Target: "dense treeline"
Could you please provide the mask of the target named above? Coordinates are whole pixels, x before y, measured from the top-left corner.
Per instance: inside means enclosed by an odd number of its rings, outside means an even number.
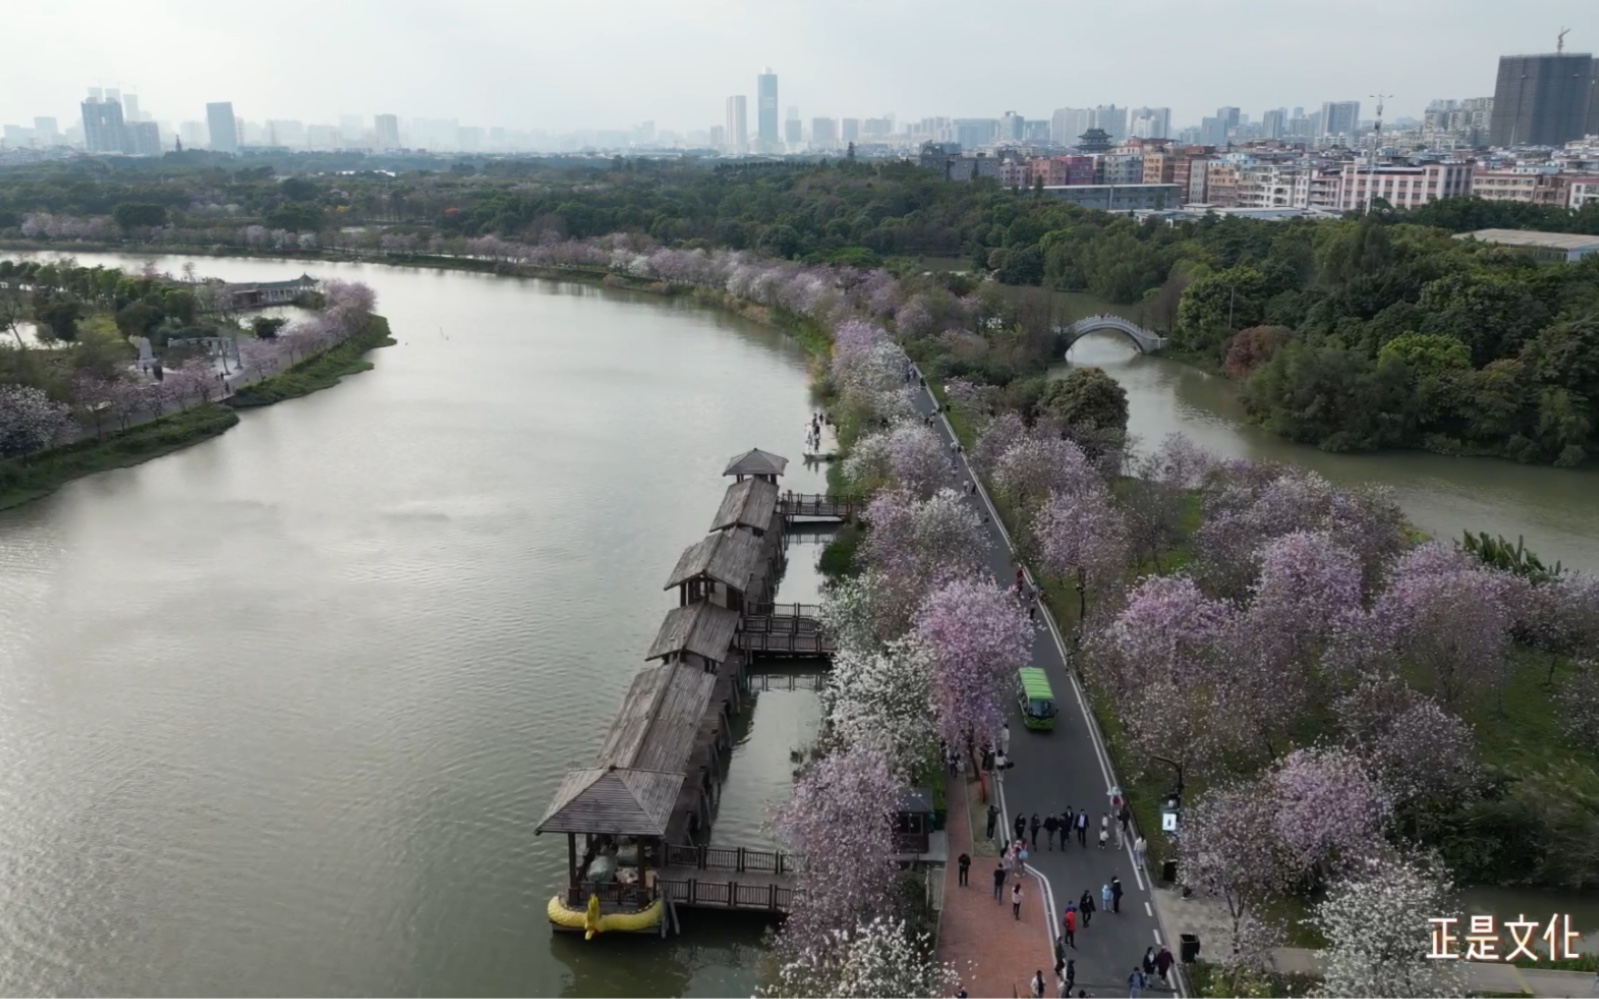
[[[1518,254],[1449,238],[1451,233],[1496,227],[1599,233],[1599,204],[1581,211],[1453,198],[1403,215],[1381,207],[1365,220],[1270,222],[1215,218],[1173,226],[1106,215],[990,183],[948,184],[908,163],[710,165],[699,161],[464,160],[447,169],[382,173],[358,158],[338,167],[352,172],[280,176],[294,161],[225,160],[185,153],[138,167],[90,160],[11,171],[0,186],[0,229],[31,238],[129,239],[273,249],[333,248],[455,252],[459,241],[493,236],[533,243],[632,231],[666,245],[741,249],[804,262],[919,269],[921,257],[957,258],[1003,285],[1091,293],[1146,325],[1169,332],[1178,350],[1239,378],[1250,413],[1278,434],[1334,450],[1414,447],[1574,466],[1599,449],[1598,259],[1572,266],[1538,264]],[[1053,353],[1036,345],[1008,363],[967,365],[959,373],[1001,384],[1037,375]]]

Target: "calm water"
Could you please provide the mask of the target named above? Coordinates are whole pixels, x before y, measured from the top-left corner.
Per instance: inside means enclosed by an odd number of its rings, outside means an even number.
[[[1070,353],[1071,362],[1101,366],[1127,389],[1130,411],[1129,430],[1151,447],[1171,432],[1181,431],[1221,455],[1288,461],[1318,471],[1336,484],[1380,483],[1390,487],[1414,524],[1437,537],[1458,538],[1465,529],[1525,538],[1527,546],[1546,560],[1599,573],[1599,473],[1521,465],[1504,460],[1459,458],[1416,452],[1373,454],[1333,454],[1278,438],[1248,423],[1230,383],[1177,362],[1140,354],[1119,334],[1097,332],[1077,342]]]
[[[684,938],[608,940],[602,946],[551,933],[543,910],[565,867],[565,839],[531,832],[565,768],[587,762],[671,600],[661,587],[680,550],[704,535],[726,483],[719,475],[729,455],[756,445],[798,458],[809,407],[804,355],[780,335],[707,311],[576,286],[347,265],[201,260],[200,270],[236,280],[314,273],[370,282],[401,343],[372,355],[378,368],[325,393],[253,412],[222,438],[135,468],[77,481],[53,497],[0,519],[0,993],[750,995],[761,928],[694,916]],[[802,744],[817,712],[814,693],[774,691],[758,696],[754,726],[736,753],[717,837],[758,841],[765,809],[788,788],[790,750]],[[782,599],[815,600],[811,548],[797,548]],[[787,484],[817,490],[823,480],[795,460]]]
[[[684,938],[583,941],[549,932],[543,908],[564,868],[564,840],[531,834],[562,771],[588,760],[670,601],[660,587],[680,550],[703,534],[725,485],[719,474],[728,456],[756,444],[797,458],[808,407],[804,355],[776,333],[685,305],[578,286],[353,265],[199,259],[199,270],[235,280],[342,276],[372,283],[401,344],[373,354],[377,369],[330,391],[251,413],[225,437],[135,468],[92,477],[0,520],[0,988],[0,993],[748,995],[755,981],[760,928],[693,914]],[[1150,440],[1180,428],[1221,452],[1295,459],[1341,482],[1375,479],[1392,484],[1419,525],[1450,535],[1463,526],[1521,534],[1545,556],[1599,569],[1599,476],[1418,455],[1341,457],[1285,444],[1245,427],[1220,382],[1092,337],[1072,357],[1105,366],[1129,388],[1134,432]],[[762,692],[732,763],[716,839],[754,845],[819,712],[812,691]],[[819,594],[813,547],[795,547],[779,599],[812,602]],[[794,462],[787,485],[819,490],[823,475]]]

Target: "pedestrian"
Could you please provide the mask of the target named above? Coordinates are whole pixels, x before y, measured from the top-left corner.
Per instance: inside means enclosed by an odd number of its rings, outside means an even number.
[[[1088,825],[1088,814],[1086,808],[1077,814],[1076,819],[1076,823],[1079,846],[1085,848],[1087,844],[1086,841]]]
[[[1119,906],[1124,891],[1118,876],[1113,876],[1110,882],[1110,887],[1112,895],[1112,911],[1119,914]]]
[[[1078,907],[1081,914],[1082,925],[1085,930],[1091,925],[1091,918],[1096,907],[1090,892],[1085,888],[1078,902]]]
[[[969,999],[969,994],[963,984],[956,994],[956,999]]]
[[[1042,825],[1040,817],[1036,812],[1032,814],[1030,822],[1031,844],[1032,849],[1036,851],[1037,836]]]
[[[1102,818],[1098,833],[1098,845],[1100,849],[1104,849],[1107,844],[1109,833],[1109,819],[1108,814],[1102,814]]]
[[[1147,842],[1141,834],[1135,840],[1133,846],[1135,865],[1139,867],[1143,867],[1147,850]]]
[[[1123,840],[1124,842],[1129,835],[1132,815],[1130,808],[1124,801],[1117,816]]]
[[[958,885],[962,887],[969,887],[969,869],[971,865],[971,858],[967,853],[963,852],[958,856]]]
[[[1076,949],[1075,940],[1075,934],[1078,922],[1078,915],[1074,907],[1069,903],[1062,919],[1062,927],[1065,941],[1072,949]]]
[[[1001,724],[1002,726],[999,737],[999,744],[1000,752],[1008,754],[1011,737],[1011,732],[1008,725],[1008,721]]]
[[[1112,893],[1111,886],[1108,881],[1102,887],[1101,893],[1102,907],[1108,909],[1112,909]]]
[[[1026,832],[1026,816],[1018,812],[1014,825],[1016,837],[1015,838],[1019,840],[1025,838]]]
[[[1145,983],[1145,979],[1142,968],[1135,966],[1130,974],[1128,978],[1129,994],[1130,999],[1140,999]]]
[[[1045,984],[1041,969],[1036,969],[1031,984],[1031,995],[1036,999],[1042,999],[1044,992],[1044,988]]]
[[[993,896],[996,903],[1003,901],[1002,892],[1006,877],[1007,872],[1003,860],[997,864],[993,874]]]
[[[994,838],[999,811],[996,805],[990,803],[988,810],[987,823],[985,837],[990,840]]]
[[[1011,900],[1013,911],[1013,918],[1019,922],[1023,894],[1020,880],[1018,876],[1018,880],[1013,884],[1011,892]]]
[[[1067,960],[1065,975],[1067,993],[1075,984],[1075,959]]]
[[[1169,949],[1163,945],[1155,960],[1156,968],[1160,976],[1163,987],[1170,989],[1170,971],[1174,961],[1173,956]]]
[[[1049,850],[1053,851],[1053,845],[1056,832],[1058,828],[1058,818],[1052,813],[1043,819],[1043,825],[1046,835],[1046,842]]]
[[[1018,597],[1020,597],[1024,591],[1025,583],[1025,574],[1024,570],[1021,566],[1017,566],[1015,576],[1015,586]]]
[[[1062,814],[1061,824],[1060,828],[1061,830],[1062,850],[1066,848],[1074,826],[1074,811],[1069,804]]]
[[[1156,949],[1152,946],[1147,949],[1142,961],[1142,969],[1145,973],[1146,979],[1155,973],[1156,967]]]
[[[1030,603],[1028,607],[1029,623],[1036,623],[1036,604]]]

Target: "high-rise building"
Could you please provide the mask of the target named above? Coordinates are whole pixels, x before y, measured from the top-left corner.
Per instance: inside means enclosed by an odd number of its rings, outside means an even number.
[[[81,104],[81,110],[86,150],[90,153],[122,153],[126,151],[127,139],[122,106],[119,100],[102,99],[95,96],[95,91],[91,90],[91,97]]]
[[[1223,137],[1229,136],[1241,123],[1241,109],[1237,107],[1225,106],[1217,109],[1217,117],[1221,122]]]
[[[787,147],[793,149],[803,144],[803,124],[797,113],[797,109],[789,109],[795,113],[784,121],[784,140]]]
[[[1208,116],[1203,118],[1199,128],[1198,143],[1205,146],[1219,147],[1225,144],[1226,140],[1225,120],[1219,117]]]
[[[828,117],[812,118],[810,145],[812,149],[828,150],[837,148],[839,144],[836,119]]]
[[[1025,128],[1025,118],[1013,111],[1008,111],[1001,117],[998,137],[1001,142],[1020,142],[1024,138]]]
[[[1171,138],[1170,107],[1151,108],[1141,107],[1132,110],[1129,131],[1130,136],[1141,138]]]
[[[159,127],[155,121],[138,121],[124,124],[128,134],[128,151],[134,155],[145,156],[160,156],[163,152]]]
[[[60,140],[58,123],[56,117],[34,117],[33,122],[33,137],[36,144],[42,147],[48,147],[57,144]]]
[[[1051,120],[1051,142],[1064,146],[1074,146],[1081,134],[1094,125],[1094,111],[1089,109],[1067,108],[1059,108],[1053,114]]]
[[[744,154],[748,152],[747,112],[747,98],[743,94],[727,97],[726,108],[725,138],[727,151],[737,154]]]
[[[1358,132],[1360,101],[1344,101],[1342,102],[1324,102],[1321,109],[1319,135],[1325,138],[1339,138],[1352,139]]]
[[[1599,80],[1595,76],[1595,63],[1590,53],[1558,53],[1554,54],[1505,56],[1500,58],[1489,132],[1491,146],[1537,145],[1559,146],[1599,127]]]
[[[1114,142],[1119,142],[1128,137],[1128,109],[1124,107],[1119,108],[1113,105],[1095,107],[1093,114],[1093,119],[1090,127],[1101,128]]]
[[[1282,139],[1287,133],[1287,110],[1279,108],[1265,111],[1262,121],[1261,138],[1271,140]]]
[[[186,149],[198,149],[206,146],[207,134],[205,123],[191,120],[180,123],[179,128],[179,138]]]
[[[708,145],[712,148],[720,151],[726,148],[726,130],[724,126],[719,125],[711,127],[708,131]]]
[[[845,118],[840,121],[841,129],[841,141],[846,144],[853,143],[860,140],[861,130],[861,121],[857,118]]]
[[[758,111],[758,147],[760,152],[769,154],[780,151],[781,145],[778,126],[778,78],[768,66],[766,71],[758,76],[757,83]]]
[[[374,118],[376,145],[378,149],[391,150],[400,148],[399,128],[397,115],[391,114],[377,114]]]
[[[143,120],[140,110],[138,96],[133,94],[125,94],[121,99],[125,124]]]
[[[231,102],[218,102],[206,104],[209,145],[213,151],[236,153],[239,147],[239,131]]]

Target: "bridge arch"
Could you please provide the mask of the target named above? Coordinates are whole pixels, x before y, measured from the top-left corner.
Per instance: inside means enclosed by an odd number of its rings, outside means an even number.
[[[1063,353],[1068,352],[1077,341],[1087,334],[1107,329],[1117,331],[1134,344],[1141,353],[1155,353],[1166,345],[1166,338],[1120,316],[1105,315],[1088,317],[1063,327],[1057,327],[1056,332],[1063,338]]]

